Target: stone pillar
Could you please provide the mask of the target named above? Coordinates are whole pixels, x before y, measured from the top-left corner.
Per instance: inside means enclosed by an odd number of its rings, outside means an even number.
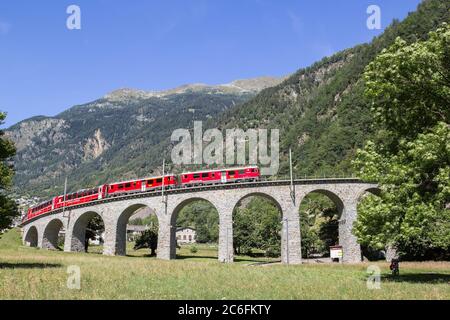
[[[163,213],[158,216],[159,229],[158,233],[157,258],[164,260],[176,259],[176,234],[172,228],[170,218],[172,217],[168,214]]]
[[[218,258],[219,262],[226,263],[232,263],[234,260],[233,235],[233,220],[232,216],[234,207],[229,206],[224,208],[218,208],[219,212],[219,239]]]
[[[71,218],[68,222],[65,236],[64,251],[67,252],[84,252],[84,248],[85,246],[84,241],[85,237],[84,239],[85,234],[81,231],[80,225],[75,226],[75,222],[76,222],[74,218],[70,212]]]
[[[298,209],[292,204],[283,207],[282,229],[281,238],[281,246],[282,264],[302,264],[301,248],[301,244],[300,223]]]
[[[38,229],[38,240],[37,247],[40,248],[44,248],[44,246],[43,246],[45,241],[44,240],[44,228],[42,227]]]
[[[126,236],[118,226],[118,220],[114,221],[106,219],[103,219],[104,222],[105,232],[103,248],[103,254],[108,256],[121,255],[123,256],[126,255],[126,242],[124,238]],[[126,224],[125,226],[125,234],[126,232]]]
[[[360,263],[362,260],[361,248],[357,240],[352,231],[353,225],[356,220],[357,216],[357,206],[356,201],[344,201],[344,206],[341,218],[339,222],[339,243],[343,248],[343,263]]]

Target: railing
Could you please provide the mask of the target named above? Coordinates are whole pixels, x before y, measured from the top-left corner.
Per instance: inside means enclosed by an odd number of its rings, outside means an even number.
[[[292,184],[289,176],[284,179],[274,179],[262,177],[257,181],[255,182],[245,182],[203,185],[187,187],[166,188],[163,193],[167,195],[181,193],[197,192],[209,190],[233,189],[240,188],[248,188],[266,186],[284,186]],[[143,192],[138,192],[112,196],[82,204],[73,206],[69,206],[50,211],[50,212],[36,216],[30,219],[26,219],[22,221],[22,225],[46,216],[59,213],[68,208],[74,209],[92,206],[105,203],[121,201],[131,199],[153,197],[162,196],[162,188]],[[292,182],[296,185],[301,185],[327,183],[359,183],[363,182],[359,178],[331,177],[310,177],[302,179],[294,179]]]

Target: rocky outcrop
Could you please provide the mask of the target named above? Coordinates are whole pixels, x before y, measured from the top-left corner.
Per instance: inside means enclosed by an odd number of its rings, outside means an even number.
[[[68,136],[64,131],[69,127],[68,123],[63,119],[45,118],[32,120],[22,122],[6,132],[6,136],[10,138],[15,144],[18,152],[20,152],[27,148],[34,146],[38,142],[44,144],[56,144],[64,140]]]
[[[105,151],[109,149],[110,145],[109,144],[102,135],[101,129],[97,129],[94,134],[93,137],[89,138],[83,147],[84,155],[84,160],[90,160],[95,159],[102,155]]]

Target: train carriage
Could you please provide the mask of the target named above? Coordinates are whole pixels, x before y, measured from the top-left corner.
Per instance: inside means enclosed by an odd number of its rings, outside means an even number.
[[[37,216],[48,213],[54,210],[55,208],[54,203],[55,205],[55,201],[56,200],[52,199],[34,207],[28,209],[27,215],[27,219],[31,219]]]
[[[83,190],[73,193],[56,197],[55,209],[57,209],[65,207],[69,207],[83,204],[98,200],[104,198],[104,194],[105,188],[104,186],[96,188]]]
[[[250,166],[250,167],[210,170],[183,173],[178,176],[174,175],[168,175],[127,181],[103,185],[97,188],[82,190],[72,193],[55,197],[53,199],[31,208],[27,212],[26,219],[28,220],[40,215],[49,213],[57,209],[85,204],[106,198],[142,192],[160,190],[163,188],[170,189],[180,187],[190,187],[200,185],[204,185],[258,181],[260,178],[260,172],[258,166]]]
[[[258,181],[260,178],[260,172],[257,166],[251,167],[246,167],[227,169],[223,169],[202,171],[182,173],[181,176],[181,185],[186,187],[190,186],[201,185],[245,182]]]
[[[136,180],[127,181],[115,183],[108,185],[107,192],[107,196],[116,196],[126,194],[139,192],[143,192],[155,190],[162,189],[163,186],[168,189],[175,187],[177,185],[177,181],[176,176],[172,175],[164,176],[164,184],[162,176],[142,179]]]

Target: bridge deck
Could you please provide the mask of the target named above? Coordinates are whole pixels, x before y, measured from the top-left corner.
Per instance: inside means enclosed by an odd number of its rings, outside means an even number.
[[[213,190],[221,190],[241,188],[251,188],[273,186],[287,186],[291,184],[291,180],[262,180],[264,181],[220,184],[205,185],[189,187],[184,187],[168,189],[164,189],[164,195],[167,195],[183,193],[190,193]],[[155,197],[162,196],[163,191],[159,189],[150,191],[126,194],[126,195],[115,196],[93,201],[88,203],[69,207],[70,209],[74,209],[93,206],[95,205],[132,199]],[[293,180],[293,185],[329,184],[365,183],[358,178],[324,178],[322,179],[297,179]],[[21,227],[41,218],[54,214],[60,213],[67,209],[60,208],[33,218],[26,221],[22,222]]]

